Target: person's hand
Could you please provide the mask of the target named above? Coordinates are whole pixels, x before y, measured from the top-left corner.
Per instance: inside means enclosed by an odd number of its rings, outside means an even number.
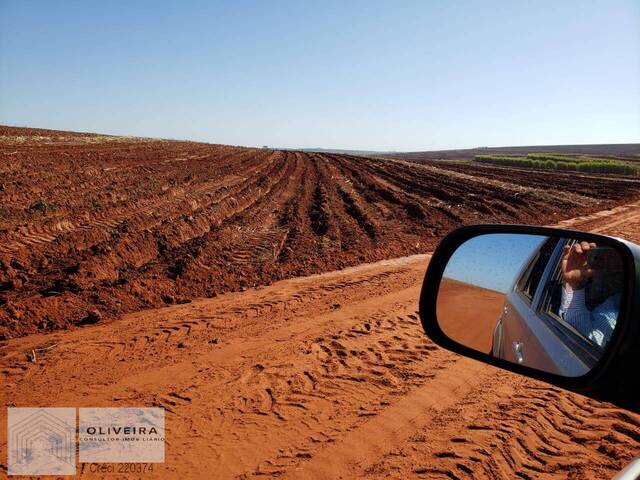
[[[561,263],[562,271],[562,276],[566,287],[572,290],[577,290],[582,288],[587,280],[593,276],[593,271],[589,266],[587,262],[587,251],[596,247],[596,243],[576,242],[573,246],[564,245]]]

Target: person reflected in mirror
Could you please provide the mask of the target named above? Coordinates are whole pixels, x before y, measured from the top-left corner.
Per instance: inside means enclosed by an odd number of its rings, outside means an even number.
[[[601,347],[606,346],[615,328],[620,306],[623,282],[622,277],[622,263],[619,255],[614,249],[599,249],[598,253],[603,252],[604,261],[595,255],[591,255],[587,252],[596,253],[597,244],[583,241],[564,246],[561,261],[562,276],[563,284],[560,309],[560,315],[564,320],[592,342]],[[589,309],[587,298],[588,291],[592,292],[591,297],[597,299]]]

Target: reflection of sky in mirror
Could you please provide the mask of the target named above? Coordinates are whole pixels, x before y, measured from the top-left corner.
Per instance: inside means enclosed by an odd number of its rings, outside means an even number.
[[[547,237],[535,235],[521,234],[486,234],[470,239],[458,248],[449,261],[444,272],[445,277],[504,293],[508,291],[524,263]]]

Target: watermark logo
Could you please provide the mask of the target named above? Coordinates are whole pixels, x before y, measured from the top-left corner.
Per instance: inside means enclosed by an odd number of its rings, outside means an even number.
[[[140,463],[164,463],[164,408],[79,408],[79,430],[76,421],[76,408],[23,408],[9,407],[8,412],[8,465],[7,474],[12,475],[76,475],[76,447],[79,440],[79,461],[83,463],[120,463],[130,465]]]
[[[76,408],[16,408],[10,407],[8,411],[8,475],[74,475],[76,471]]]
[[[126,462],[145,463],[164,463],[164,408],[79,408],[79,448],[80,462],[93,463],[122,463]]]

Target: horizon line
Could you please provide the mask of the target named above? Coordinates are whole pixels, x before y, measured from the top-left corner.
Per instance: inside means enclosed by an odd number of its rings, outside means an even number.
[[[186,138],[162,137],[147,136],[141,135],[119,134],[73,130],[58,129],[54,128],[23,125],[0,124],[0,127],[18,128],[40,130],[96,135],[128,138],[142,138],[152,140],[178,141],[249,148],[267,148],[273,150],[325,151],[332,152],[340,152],[388,154],[403,154],[422,153],[451,152],[469,150],[523,148],[566,147],[613,146],[640,146],[640,140],[633,142],[595,143],[542,144],[518,145],[486,146],[462,147],[439,149],[409,150],[378,150],[354,148],[312,147],[280,147],[267,145],[257,146],[242,145],[190,139]]]

